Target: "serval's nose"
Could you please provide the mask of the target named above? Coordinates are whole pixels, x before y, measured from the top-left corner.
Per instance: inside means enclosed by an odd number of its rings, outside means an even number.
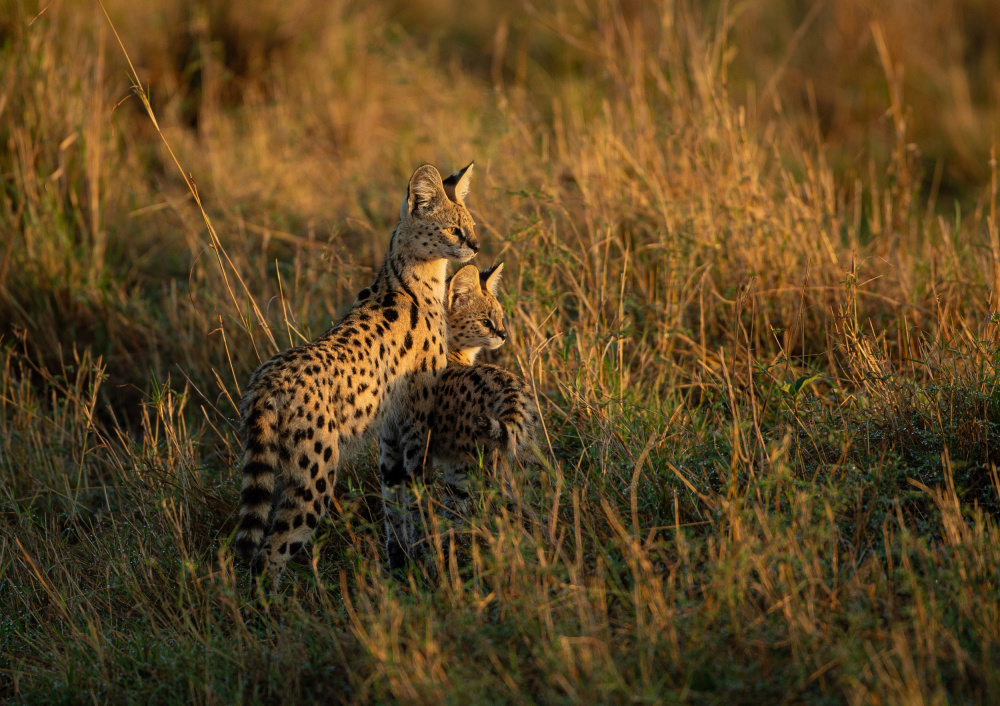
[[[468,240],[468,246],[472,249],[474,253],[479,253],[481,246],[479,240],[474,237],[470,237]]]
[[[508,337],[508,334],[506,330],[502,329],[498,331],[498,335],[499,337],[502,341],[506,341]]]

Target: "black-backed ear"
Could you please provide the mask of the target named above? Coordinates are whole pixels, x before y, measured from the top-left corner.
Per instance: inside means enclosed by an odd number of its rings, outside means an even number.
[[[466,265],[454,274],[448,284],[447,301],[447,306],[449,310],[458,302],[465,297],[472,296],[480,291],[479,275],[478,270],[475,265]]]
[[[469,191],[474,162],[470,162],[466,167],[448,177],[443,182],[443,187],[449,199],[456,203],[464,203],[464,200]]]
[[[416,170],[409,181],[405,205],[408,210],[409,214],[422,213],[426,212],[443,199],[447,198],[439,172],[433,165],[425,164]]]
[[[501,279],[501,275],[503,268],[503,262],[501,262],[483,271],[479,274],[480,284],[483,290],[488,292],[495,297],[497,296]]]

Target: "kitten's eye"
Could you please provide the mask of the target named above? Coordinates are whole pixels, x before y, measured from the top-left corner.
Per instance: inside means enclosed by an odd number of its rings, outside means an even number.
[[[484,319],[480,322],[490,331],[493,327],[492,321],[488,319]]]

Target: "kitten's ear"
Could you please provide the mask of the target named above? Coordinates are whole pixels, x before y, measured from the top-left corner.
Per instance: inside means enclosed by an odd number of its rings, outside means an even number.
[[[483,271],[479,274],[481,288],[495,297],[497,296],[501,279],[501,275],[503,268],[503,261]]]
[[[479,275],[478,270],[475,265],[466,265],[454,274],[448,284],[447,299],[447,305],[449,310],[458,302],[465,297],[472,296],[480,291]]]
[[[432,209],[434,205],[447,197],[438,171],[433,165],[425,164],[417,169],[411,177],[408,186],[406,198],[401,207],[401,219],[404,215],[424,213]]]
[[[451,175],[443,181],[443,187],[449,199],[456,203],[463,204],[465,198],[469,191],[474,163],[470,163],[466,167]]]

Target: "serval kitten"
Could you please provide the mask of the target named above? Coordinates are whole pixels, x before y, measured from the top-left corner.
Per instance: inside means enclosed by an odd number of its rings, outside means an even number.
[[[318,339],[274,356],[254,372],[240,402],[243,478],[236,547],[250,562],[253,576],[267,571],[275,589],[289,558],[309,540],[332,497],[338,464],[360,448],[368,432],[395,415],[411,386],[431,384],[446,363],[445,293],[448,260],[467,261],[480,250],[472,219],[464,204],[472,172],[472,164],[443,181],[434,166],[424,165],[412,174],[384,263],[373,284],[361,290],[350,311]],[[397,484],[422,471],[423,445],[429,430],[427,420],[416,419],[398,439],[400,466],[384,483]]]
[[[443,481],[450,496],[445,507],[460,515],[466,513],[468,494],[468,470],[478,467],[480,459],[497,451],[503,462],[513,461],[533,444],[539,421],[539,416],[530,384],[516,373],[495,365],[474,363],[481,349],[497,349],[508,337],[503,321],[503,311],[496,297],[502,269],[501,264],[480,274],[474,266],[468,265],[457,272],[448,283],[448,366],[440,375],[433,390],[420,390],[410,396],[410,415],[401,422],[406,424],[410,418],[430,420],[430,434],[426,449],[427,458],[444,466]],[[391,569],[405,562],[405,554],[420,554],[422,538],[415,507],[410,501],[410,516],[392,515],[386,517],[388,558]],[[384,432],[380,440],[381,464],[385,465],[393,451],[391,438]]]
[[[457,503],[453,508],[464,515],[468,491],[467,471],[478,467],[480,458],[498,455],[501,465],[525,458],[536,441],[540,418],[533,390],[529,382],[513,371],[491,364],[474,364],[481,349],[495,350],[509,337],[503,326],[502,312],[497,297],[503,263],[479,273],[480,290],[465,296],[453,296],[454,287],[450,286],[448,314],[448,366],[439,378],[435,390],[436,403],[432,429],[437,438],[434,460],[443,466],[443,481]],[[471,433],[464,432],[462,420],[471,416]],[[490,316],[481,315],[488,309]],[[461,269],[469,272],[470,265]]]

